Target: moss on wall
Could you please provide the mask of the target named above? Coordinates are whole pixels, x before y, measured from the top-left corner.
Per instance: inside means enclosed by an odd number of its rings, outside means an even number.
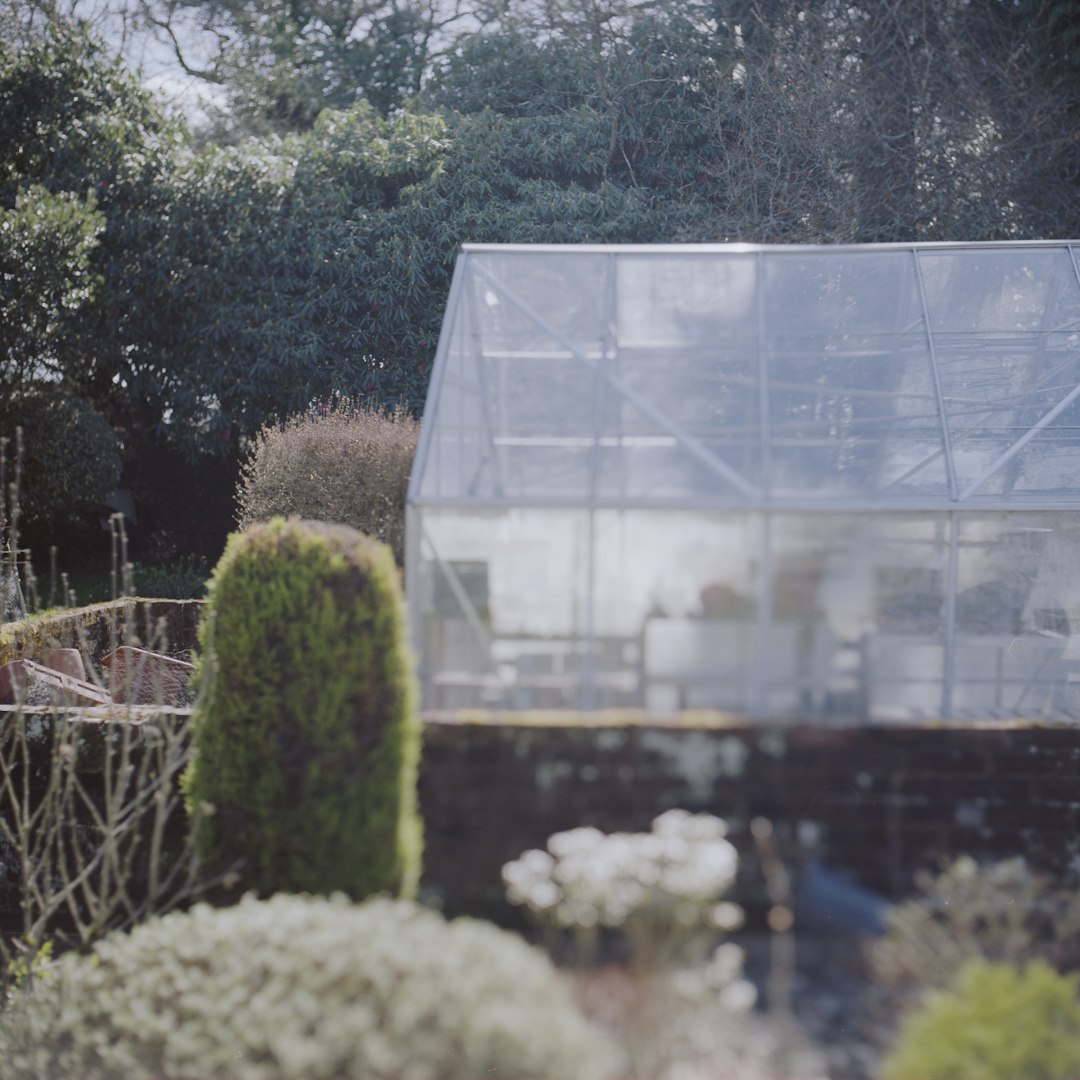
[[[56,647],[82,647],[92,662],[97,663],[119,643],[140,644],[163,651],[186,652],[194,646],[196,629],[203,600],[165,600],[141,598],[126,598],[67,610],[49,612],[0,625],[0,665],[16,659],[40,657],[45,650]]]

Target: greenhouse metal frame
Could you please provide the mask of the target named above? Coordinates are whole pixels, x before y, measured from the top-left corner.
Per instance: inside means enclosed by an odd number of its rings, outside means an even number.
[[[892,721],[1013,718],[1074,720],[1080,712],[1080,244],[1048,242],[845,246],[464,246],[455,269],[408,496],[407,591],[426,708],[643,708],[656,714],[711,707],[749,715]]]

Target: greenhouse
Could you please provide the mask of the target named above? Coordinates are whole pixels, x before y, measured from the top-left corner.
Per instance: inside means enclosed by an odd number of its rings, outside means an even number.
[[[660,714],[712,708],[750,716],[908,722],[951,718],[1073,720],[1080,710],[1080,243],[1014,243],[835,246],[466,246],[457,260],[409,492],[407,586],[426,709],[637,708]]]

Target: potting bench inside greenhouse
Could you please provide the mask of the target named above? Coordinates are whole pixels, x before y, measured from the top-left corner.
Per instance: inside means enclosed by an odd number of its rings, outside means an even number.
[[[829,247],[675,246],[466,246],[457,260],[409,492],[407,588],[426,708],[641,708],[658,714],[703,707],[771,717],[847,717],[871,720],[1080,718],[1080,243],[1017,243]]]

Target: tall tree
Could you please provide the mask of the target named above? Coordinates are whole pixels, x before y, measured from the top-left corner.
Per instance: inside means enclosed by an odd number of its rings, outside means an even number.
[[[666,202],[700,198],[704,164],[711,156],[710,106],[716,82],[729,77],[737,59],[729,42],[718,35],[711,3],[695,0],[675,6],[652,0],[539,0],[511,6],[496,24],[464,41],[437,67],[427,87],[427,101],[466,112],[489,108],[508,116],[558,116],[585,107],[604,120],[607,136],[605,175],[620,183],[653,191]]]
[[[91,267],[91,255],[105,222],[96,208],[92,190],[84,200],[68,192],[53,194],[41,185],[30,185],[16,194],[13,207],[0,207],[0,393],[8,394],[46,378],[55,378],[63,372],[60,359],[81,310],[93,297],[98,280]]]
[[[936,6],[921,0],[882,0],[879,4],[848,13],[853,16],[849,31],[858,68],[857,91],[859,136],[854,164],[860,238],[867,241],[901,241],[917,239],[919,210],[918,187],[918,122],[924,102],[919,90],[934,73],[934,48],[938,34]]]
[[[753,37],[740,34],[740,63],[733,80],[717,82],[713,116],[718,163],[711,171],[728,196],[713,213],[705,232],[714,237],[802,242],[1009,238],[1072,234],[1078,230],[1076,87],[1048,44],[1049,4],[1035,0],[1030,10],[1010,3],[967,4],[958,0],[889,0],[880,4],[825,3],[811,6],[785,2],[786,20],[751,2]]]
[[[474,24],[483,15],[483,2],[466,0],[140,0],[144,17],[171,47],[177,63],[188,76],[221,86],[229,107],[221,117],[222,128],[243,134],[283,133],[310,129],[322,108],[342,109],[364,100],[384,116],[417,93],[434,55],[463,27]],[[201,61],[191,57],[202,50]]]
[[[26,314],[27,323],[8,324],[9,335],[20,325],[36,328],[21,351],[9,346],[4,363],[24,373],[47,369],[51,378],[65,378],[83,391],[96,381],[111,387],[126,344],[117,336],[118,318],[88,334],[96,309],[116,306],[118,291],[131,283],[120,271],[130,253],[116,234],[119,223],[142,227],[141,244],[154,229],[153,219],[140,215],[140,196],[160,175],[171,135],[145,94],[84,35],[59,28],[22,50],[0,46],[0,195],[10,244],[6,256],[20,264],[4,277],[8,304]],[[43,252],[40,258],[31,257],[34,245]]]

